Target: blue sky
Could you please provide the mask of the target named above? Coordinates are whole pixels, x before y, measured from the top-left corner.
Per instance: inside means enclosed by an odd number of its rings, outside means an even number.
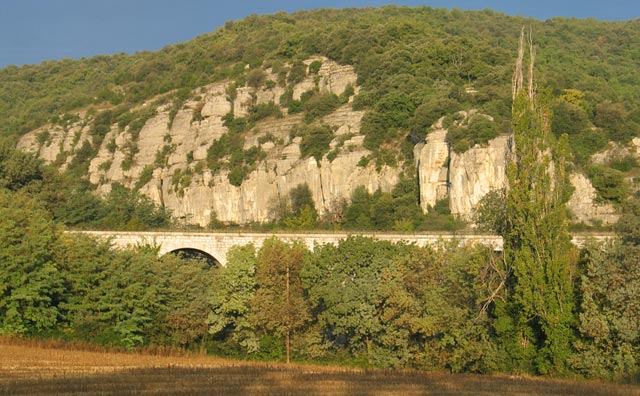
[[[339,1],[331,0],[233,0],[229,1],[209,0],[0,0],[0,66],[40,63],[44,60],[87,57],[99,54],[130,53],[141,50],[157,50],[166,45],[187,41],[199,35],[215,30],[227,20],[240,19],[251,14],[265,14],[280,11],[292,12],[303,9],[377,6],[390,4],[468,9],[492,9],[512,15],[522,15],[544,20],[556,16],[583,18],[593,17],[602,20],[626,20],[640,18],[640,0],[405,0],[390,1],[368,0]]]

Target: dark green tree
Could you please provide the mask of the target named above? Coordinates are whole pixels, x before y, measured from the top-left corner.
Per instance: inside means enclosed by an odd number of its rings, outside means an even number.
[[[158,345],[171,346],[187,349],[194,349],[199,346],[202,352],[207,338],[208,330],[207,313],[211,311],[209,296],[212,285],[212,281],[218,269],[201,259],[183,257],[173,254],[168,254],[161,257],[154,257],[151,261],[151,269],[160,287],[157,296],[159,302],[157,311],[153,312],[154,323],[149,332],[149,343]]]
[[[571,359],[572,368],[589,377],[604,378],[615,380],[637,381],[640,368],[640,301],[637,294],[640,289],[640,201],[636,198],[625,203],[622,215],[617,226],[618,239],[588,246],[582,257],[583,270],[580,285],[579,324],[578,328],[580,336],[576,343],[577,352]]]
[[[395,245],[385,241],[378,241],[362,237],[350,237],[335,246],[329,244],[316,247],[305,266],[302,275],[305,287],[322,332],[322,338],[333,350],[347,350],[355,356],[362,356],[368,364],[376,362],[376,351],[381,345],[381,339],[387,326],[380,314],[383,298],[377,287],[381,283],[383,271],[393,265],[393,258],[401,253],[406,246],[402,245]]]
[[[310,189],[306,183],[297,186],[290,191],[289,195],[290,211],[284,215],[282,221],[286,228],[293,229],[311,229],[315,227],[318,220],[318,216]]]
[[[0,188],[6,188],[14,191],[26,186],[29,184],[42,178],[41,161],[33,154],[24,152],[16,149],[13,140],[5,137],[0,137]]]
[[[258,351],[258,343],[251,317],[251,306],[257,289],[256,272],[256,253],[253,245],[233,246],[227,253],[227,265],[219,270],[214,276],[209,299],[211,307],[207,320],[209,325],[209,332],[216,337],[232,342],[247,352],[252,353]]]
[[[49,213],[40,207],[37,202],[22,192],[13,193],[0,189],[0,334],[17,335],[21,334],[34,335],[53,328],[57,325],[61,315],[58,306],[63,294],[63,284],[61,274],[54,258],[54,252],[58,244],[59,232]]]
[[[381,346],[376,358],[386,366],[410,366],[423,369],[447,369],[453,372],[485,372],[497,369],[497,357],[495,345],[490,335],[490,318],[486,310],[487,302],[504,296],[504,289],[499,287],[505,277],[495,269],[499,260],[495,253],[484,247],[466,248],[449,245],[435,249],[431,247],[412,247],[408,253],[394,258],[392,265],[384,269],[377,290],[382,298],[381,317],[384,324],[384,330],[379,338]]]

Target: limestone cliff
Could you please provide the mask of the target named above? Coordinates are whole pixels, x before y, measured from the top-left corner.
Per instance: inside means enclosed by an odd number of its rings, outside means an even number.
[[[357,187],[363,186],[369,191],[390,191],[400,178],[401,169],[386,167],[376,168],[373,163],[363,167],[361,159],[371,153],[364,147],[360,127],[364,111],[354,111],[350,106],[353,96],[335,111],[313,122],[331,126],[335,138],[329,145],[334,155],[318,159],[301,156],[300,139],[290,134],[293,128],[304,123],[302,114],[288,115],[280,101],[287,94],[294,100],[300,99],[305,92],[312,90],[340,95],[351,86],[357,95],[357,77],[351,66],[337,64],[325,58],[312,58],[304,62],[308,65],[317,60],[322,63],[316,74],[309,73],[303,80],[286,88],[274,83],[279,77],[269,69],[263,70],[265,80],[273,82],[256,88],[248,86],[232,87],[233,81],[218,82],[199,88],[177,110],[171,101],[161,103],[150,101],[132,111],[155,110],[138,131],[113,123],[89,164],[88,177],[100,193],[107,193],[114,182],[138,189],[185,223],[206,226],[214,215],[219,221],[242,224],[272,220],[292,189],[305,182],[309,187],[319,215],[328,216],[336,213]],[[432,128],[424,142],[417,144],[414,149],[422,210],[426,212],[440,200],[447,199],[453,215],[472,221],[474,208],[486,193],[506,186],[505,167],[511,155],[511,137],[500,136],[482,145],[477,145],[462,153],[455,153],[447,140],[447,130],[440,119]],[[263,154],[238,185],[231,184],[228,169],[209,170],[207,154],[212,144],[230,132],[224,122],[225,116],[247,117],[253,106],[269,103],[278,104],[285,114],[282,118],[273,116],[257,121],[250,130],[243,132],[244,150],[258,147]],[[64,126],[46,125],[23,136],[18,147],[38,154],[43,159],[64,169],[92,138],[89,131],[93,115],[80,111],[78,121]],[[588,179],[578,173],[570,177],[576,191],[568,205],[577,221],[611,223],[616,219],[613,207],[596,203],[594,190]],[[457,114],[462,123],[478,112],[470,111]]]
[[[246,117],[251,106],[268,103],[279,104],[285,89],[279,86],[255,88],[246,86],[236,89],[234,99],[228,96],[230,81],[203,86],[171,119],[171,103],[158,106],[155,116],[149,118],[134,139],[128,126],[122,130],[115,123],[105,136],[95,157],[91,159],[88,177],[97,186],[100,193],[107,193],[114,181],[132,188],[136,187],[186,223],[207,225],[214,214],[219,221],[242,224],[272,220],[279,203],[287,198],[290,190],[304,183],[308,185],[320,215],[327,215],[338,209],[357,186],[364,186],[370,192],[380,189],[388,192],[399,180],[400,170],[384,166],[377,171],[373,165],[362,167],[357,164],[370,152],[362,147],[363,136],[359,135],[362,111],[353,111],[348,103],[318,121],[333,127],[335,138],[330,147],[338,153],[331,161],[325,157],[318,163],[314,158],[301,158],[299,138],[290,138],[291,128],[303,121],[300,115],[286,115],[281,118],[272,117],[259,121],[246,135],[243,148],[259,147],[266,155],[238,186],[230,184],[226,169],[213,174],[206,167],[207,151],[212,143],[229,132],[222,119],[233,110],[234,117]],[[46,162],[68,163],[83,144],[92,140],[87,132],[89,121],[83,114],[80,121],[66,128],[48,125],[24,136],[19,144],[22,149],[37,152]],[[306,61],[307,66],[316,59],[322,62],[319,71],[293,86],[293,99],[299,99],[304,92],[315,89],[340,95],[351,85],[357,94],[356,76],[351,66],[339,65],[325,58],[313,58]],[[268,68],[265,72],[265,79],[278,80]],[[141,107],[152,106],[151,101]]]
[[[572,221],[591,225],[599,223],[604,224],[611,224],[616,222],[619,216],[616,212],[614,207],[610,204],[598,202],[595,189],[587,177],[580,173],[572,173],[570,176],[571,183],[574,188],[574,191],[567,205],[572,217]]]
[[[485,147],[474,147],[461,154],[451,151],[449,191],[449,201],[452,214],[470,220],[479,201],[490,191],[503,188],[507,185],[506,174],[506,166],[511,154],[511,136],[500,136],[490,141]]]
[[[506,170],[508,162],[512,156],[512,136],[503,135],[491,140],[485,145],[477,145],[462,153],[456,153],[447,142],[447,131],[443,126],[442,118],[432,128],[424,143],[417,144],[414,152],[420,188],[421,206],[426,213],[439,200],[447,198],[452,215],[472,222],[475,208],[483,197],[492,190],[503,189],[507,187]],[[574,221],[589,224],[611,224],[618,220],[615,210],[611,205],[598,202],[595,191],[588,178],[579,173],[571,173],[570,178],[574,191],[568,206]],[[464,120],[475,112],[459,112]]]
[[[434,206],[436,201],[447,198],[448,190],[449,176],[448,174],[449,146],[445,139],[447,131],[442,126],[442,120],[440,120],[435,130],[429,133],[425,143],[416,145],[414,156],[416,159],[420,189],[420,200],[421,206],[424,212],[428,212],[429,208]]]

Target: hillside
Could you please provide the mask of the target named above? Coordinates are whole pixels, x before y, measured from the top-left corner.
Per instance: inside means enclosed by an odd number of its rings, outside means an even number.
[[[377,9],[320,10],[246,18],[185,43],[153,52],[44,63],[40,65],[0,69],[0,122],[2,134],[19,140],[19,145],[107,195],[114,182],[146,195],[185,224],[209,225],[262,223],[282,219],[291,227],[310,226],[317,218],[349,227],[418,230],[430,227],[453,227],[449,214],[469,222],[484,195],[504,187],[504,167],[510,148],[511,77],[520,26],[531,26],[537,47],[536,70],[540,88],[548,89],[554,115],[551,128],[556,135],[568,133],[575,164],[571,177],[576,192],[569,204],[575,224],[604,225],[615,222],[619,205],[636,187],[640,141],[640,101],[638,96],[640,56],[640,21],[609,22],[561,19],[542,21],[512,17],[490,11],[468,12],[390,6]],[[301,197],[311,201],[311,213],[295,200]],[[374,212],[392,212],[384,219]]]

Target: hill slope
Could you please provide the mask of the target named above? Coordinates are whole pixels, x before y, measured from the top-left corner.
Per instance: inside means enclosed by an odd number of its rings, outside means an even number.
[[[306,182],[318,215],[340,218],[347,202],[361,185],[370,195],[379,188],[398,198],[392,189],[401,179],[419,179],[413,205],[427,212],[446,197],[451,211],[468,220],[483,195],[502,186],[496,178],[507,142],[498,136],[510,133],[510,82],[519,26],[531,25],[537,45],[537,79],[551,91],[554,113],[553,132],[569,134],[576,163],[574,177],[576,222],[612,222],[615,206],[624,199],[638,172],[638,148],[631,140],[640,134],[640,107],[639,87],[640,37],[639,21],[607,23],[593,20],[552,19],[544,22],[502,15],[491,11],[467,12],[390,6],[377,9],[314,10],[290,15],[283,13],[231,22],[214,32],[157,52],[45,63],[39,66],[13,67],[0,70],[0,123],[4,135],[22,136],[21,146],[97,185],[100,191],[107,191],[113,181],[139,189],[188,223],[207,224],[212,218],[235,223],[262,222],[281,216],[292,191]],[[404,228],[416,212],[412,209],[396,215],[392,223]]]

